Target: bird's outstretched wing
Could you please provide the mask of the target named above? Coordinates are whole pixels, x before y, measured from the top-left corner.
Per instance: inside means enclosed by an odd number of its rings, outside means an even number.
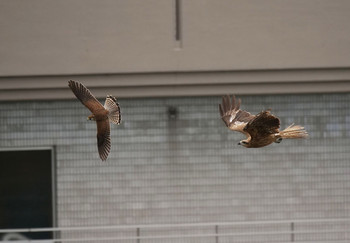
[[[222,119],[226,125],[230,130],[237,131],[241,132],[245,134],[244,128],[248,123],[250,121],[255,118],[255,116],[250,114],[249,112],[241,110],[240,109],[241,100],[239,98],[237,103],[234,94],[232,97],[232,101],[229,95],[227,95],[222,97],[222,104],[219,104],[219,106],[220,114]]]
[[[107,158],[111,148],[110,129],[110,125],[108,119],[104,120],[102,120],[96,121],[97,127],[97,142],[99,155],[102,161],[105,161]]]
[[[92,94],[82,83],[71,80],[67,83],[69,83],[69,86],[75,95],[81,102],[84,105],[93,113],[94,113],[98,110],[104,109],[103,105],[95,98]]]
[[[271,112],[267,110],[261,112],[248,122],[244,129],[244,131],[250,134],[252,142],[254,140],[263,139],[267,137],[268,135],[277,133],[279,132],[280,122],[279,118],[278,118],[270,113]]]

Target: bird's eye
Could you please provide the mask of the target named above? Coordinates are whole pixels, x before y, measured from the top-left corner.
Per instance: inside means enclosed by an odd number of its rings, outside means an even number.
[[[239,141],[241,142],[237,144],[242,145],[247,145],[249,143],[245,141]]]

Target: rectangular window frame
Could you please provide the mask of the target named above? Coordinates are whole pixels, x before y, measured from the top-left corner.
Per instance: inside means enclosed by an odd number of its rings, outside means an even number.
[[[54,146],[49,146],[45,147],[10,147],[8,148],[0,147],[0,152],[4,152],[25,151],[36,151],[49,150],[51,155],[50,160],[51,158],[51,184],[52,212],[52,228],[54,228],[58,226],[57,217],[57,173],[56,152],[56,147]],[[53,239],[57,238],[57,232],[55,231],[53,232],[52,233]]]

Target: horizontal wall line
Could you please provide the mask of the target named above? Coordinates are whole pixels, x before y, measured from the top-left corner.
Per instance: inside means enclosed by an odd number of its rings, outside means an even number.
[[[323,93],[350,92],[350,68],[340,68],[338,69],[316,69],[282,70],[230,71],[196,72],[162,73],[127,74],[83,75],[43,76],[0,77],[0,100],[36,100],[71,99],[75,98],[68,86],[68,80],[72,79],[84,83],[97,97],[101,98],[106,96],[106,94],[112,94],[118,97],[155,97],[220,95],[228,93],[241,94],[276,94],[299,93]]]

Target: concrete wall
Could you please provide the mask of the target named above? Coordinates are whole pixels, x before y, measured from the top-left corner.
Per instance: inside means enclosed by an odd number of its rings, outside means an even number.
[[[267,0],[263,2],[256,0],[245,1],[241,0],[201,0],[181,1],[180,11],[181,35],[180,45],[175,39],[175,0],[118,1],[108,0],[45,1],[41,0],[25,1],[12,0],[0,2],[0,30],[2,37],[0,43],[0,76],[23,75],[38,75],[140,72],[186,71],[199,70],[231,70],[350,67],[350,35],[348,30],[350,26],[350,2],[346,0],[310,0],[306,2],[302,0],[286,1]]]
[[[1,115],[0,122],[1,139],[0,148],[54,146],[56,151],[58,226],[70,226],[174,223],[304,219],[350,217],[350,161],[350,94],[315,94],[310,95],[242,96],[242,108],[255,113],[265,108],[272,108],[273,113],[281,118],[283,128],[293,123],[304,125],[311,135],[308,140],[290,140],[261,149],[247,149],[236,145],[243,135],[228,130],[219,118],[218,105],[220,97],[129,99],[120,99],[123,123],[112,128],[112,151],[106,163],[99,161],[96,147],[95,124],[85,120],[89,112],[79,101],[19,102],[0,102]],[[169,105],[177,108],[179,114],[175,120],[170,120],[167,113]],[[97,236],[92,230],[86,234],[66,235],[70,237]],[[205,233],[213,233],[213,229],[201,229]],[[135,235],[135,232],[124,232],[125,235]],[[266,242],[273,242],[267,237]],[[162,231],[166,234],[171,231]]]
[[[348,30],[350,2],[346,0],[298,0],[290,1],[268,0],[190,0],[147,0],[143,1],[87,0],[63,1],[45,0],[22,1],[18,0],[2,0],[0,4],[0,100],[66,99],[65,91],[67,79],[75,79],[86,82],[89,87],[121,90],[121,95],[125,97],[142,97],[196,95],[218,95],[229,88],[235,89],[234,93],[287,93],[283,83],[288,83],[288,92],[350,92],[350,34]],[[96,93],[101,97],[105,95],[104,91]],[[180,38],[176,38],[176,28],[179,32]],[[176,2],[181,3],[176,9]],[[205,83],[198,82],[199,78]],[[287,75],[280,72],[287,71]]]
[[[180,25],[181,38],[178,44],[175,35],[175,0],[118,1],[106,0],[45,1],[41,0],[24,1],[16,0],[8,0],[0,2],[0,31],[2,35],[0,43],[0,76],[25,75],[48,75],[141,72],[185,71],[202,70],[235,70],[350,67],[350,34],[348,30],[350,2],[346,0],[299,0],[289,1],[267,0],[263,2],[256,0],[245,1],[241,0],[201,0],[181,1],[180,12]]]

